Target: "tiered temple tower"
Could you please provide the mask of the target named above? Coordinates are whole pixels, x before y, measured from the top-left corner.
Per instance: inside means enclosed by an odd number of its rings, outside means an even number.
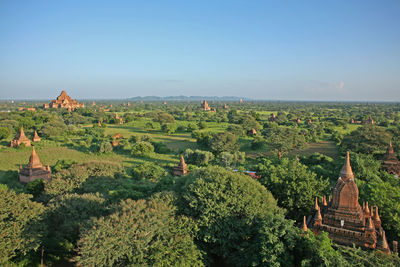
[[[333,190],[332,198],[328,203],[324,197],[320,207],[317,197],[314,206],[314,215],[310,221],[308,226],[314,233],[318,233],[324,231],[328,233],[330,238],[335,242],[339,244],[351,246],[354,244],[359,247],[378,249],[385,253],[391,253],[386,239],[385,232],[382,227],[378,211],[378,207],[375,206],[375,212],[373,212],[373,206],[369,206],[368,202],[361,207],[358,201],[359,195],[359,191],[354,179],[354,175],[351,169],[349,152],[347,152],[345,163],[340,172],[340,176]],[[305,220],[303,223],[303,229],[307,228]]]
[[[178,164],[179,165],[172,168],[172,174],[175,176],[182,176],[187,174],[188,173],[187,168],[187,164],[186,164],[183,156],[181,154],[180,163]]]
[[[73,99],[63,90],[56,100],[52,100],[49,105],[50,108],[65,108],[71,111],[75,110],[77,108],[83,108],[84,106],[84,104],[83,103],[79,103],[74,99]]]
[[[382,159],[382,169],[391,174],[395,175],[400,176],[400,162],[397,158],[395,154],[394,150],[392,146],[392,143],[390,142],[385,154],[384,155]]]
[[[31,142],[26,136],[23,130],[23,128],[22,126],[20,132],[15,135],[14,139],[10,141],[10,147],[17,147],[22,143],[26,145],[24,146],[31,146]]]
[[[49,164],[45,167],[42,165],[38,156],[35,151],[35,148],[33,147],[32,153],[30,157],[28,165],[24,168],[20,167],[19,172],[19,180],[20,182],[25,184],[35,180],[38,179],[50,180],[51,176],[51,170]]]
[[[205,111],[210,111],[211,109],[206,100],[203,100],[201,104],[201,109]]]

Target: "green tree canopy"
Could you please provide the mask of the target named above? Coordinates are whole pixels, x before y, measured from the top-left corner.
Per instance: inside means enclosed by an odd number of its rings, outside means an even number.
[[[40,203],[30,201],[31,195],[23,194],[17,194],[2,184],[0,187],[0,265],[4,266],[8,266],[9,261],[16,257],[25,255],[29,252],[38,248],[40,244],[40,236],[43,229],[41,221],[44,208]]]
[[[84,266],[97,266],[95,267],[110,266],[203,266],[201,253],[194,243],[192,237],[192,233],[194,229],[194,225],[191,220],[184,216],[175,216],[174,208],[167,201],[159,200],[142,200],[134,201],[129,199],[121,203],[120,211],[107,217],[96,220],[94,226],[87,231],[79,241],[79,252],[78,263]]]
[[[341,144],[344,151],[351,151],[359,153],[371,154],[378,153],[384,153],[388,145],[391,138],[391,135],[382,128],[377,126],[371,125],[365,125],[352,132],[344,137]]]
[[[218,154],[222,152],[235,152],[239,150],[239,148],[238,137],[232,133],[228,132],[221,132],[223,133],[218,133],[213,136],[210,142],[210,147],[212,151],[214,154]]]
[[[272,161],[264,158],[258,166],[258,172],[262,177],[259,181],[268,188],[277,200],[280,207],[287,209],[289,218],[298,220],[310,213],[316,196],[322,197],[325,193],[329,184],[328,180],[320,180],[315,173],[312,172],[304,165],[295,160],[284,158],[280,160]]]
[[[234,259],[241,257],[245,257],[245,252],[251,245],[251,241],[254,236],[254,227],[259,218],[264,218],[268,213],[281,214],[282,212],[277,206],[272,194],[256,181],[246,175],[229,171],[219,167],[208,167],[195,170],[187,176],[186,175],[183,186],[177,190],[180,195],[179,205],[182,213],[193,218],[197,224],[200,230],[197,234],[197,239],[210,253],[222,258],[229,263],[235,265]]]

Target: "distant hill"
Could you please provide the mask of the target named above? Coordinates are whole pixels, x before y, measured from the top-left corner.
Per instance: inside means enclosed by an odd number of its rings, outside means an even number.
[[[142,96],[139,96],[135,97],[129,98],[126,100],[133,101],[184,101],[199,101],[203,100],[212,101],[238,101],[241,99],[246,100],[250,100],[252,99],[238,97],[234,96],[224,96],[220,97],[216,96],[168,96],[164,97],[156,96],[148,96],[140,97]]]

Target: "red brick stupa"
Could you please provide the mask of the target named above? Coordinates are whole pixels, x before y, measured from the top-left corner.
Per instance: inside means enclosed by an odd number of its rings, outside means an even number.
[[[24,144],[26,146],[31,146],[31,142],[26,136],[23,130],[23,128],[22,126],[20,132],[15,135],[14,139],[10,141],[10,147],[18,147],[20,144]]]
[[[361,207],[358,201],[359,195],[358,187],[355,182],[354,177],[350,163],[350,157],[348,151],[345,162],[340,172],[340,176],[333,190],[332,199],[328,204],[324,196],[321,206],[319,207],[317,197],[314,206],[314,215],[309,223],[309,228],[316,234],[323,231],[327,232],[332,240],[339,244],[350,246],[354,244],[359,247],[374,249],[378,249],[385,253],[389,254],[390,250],[386,239],[385,232],[381,225],[381,220],[378,213],[378,207],[375,207],[375,214],[372,205],[370,210],[368,202]]]
[[[19,174],[19,180],[20,182],[25,184],[35,180],[38,179],[50,180],[51,176],[51,170],[48,164],[45,168],[41,163],[39,158],[35,151],[34,146],[30,157],[28,165],[24,168],[20,167]]]
[[[382,169],[391,174],[395,175],[400,176],[400,163],[396,156],[391,142],[390,142],[385,154],[384,155],[382,159]]]
[[[187,164],[186,164],[183,156],[181,154],[180,163],[178,164],[179,165],[172,168],[172,174],[175,176],[182,176],[187,174],[188,173],[187,168]]]

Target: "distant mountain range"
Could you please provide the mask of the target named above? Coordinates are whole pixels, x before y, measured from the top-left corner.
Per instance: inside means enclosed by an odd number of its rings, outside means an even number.
[[[185,96],[181,95],[183,96],[167,96],[163,97],[157,96],[145,96],[143,97],[139,96],[126,99],[129,101],[182,101],[199,101],[203,100],[212,101],[239,101],[240,99],[247,100],[252,100],[248,98],[244,98],[233,96],[224,96],[218,97],[220,96]]]

